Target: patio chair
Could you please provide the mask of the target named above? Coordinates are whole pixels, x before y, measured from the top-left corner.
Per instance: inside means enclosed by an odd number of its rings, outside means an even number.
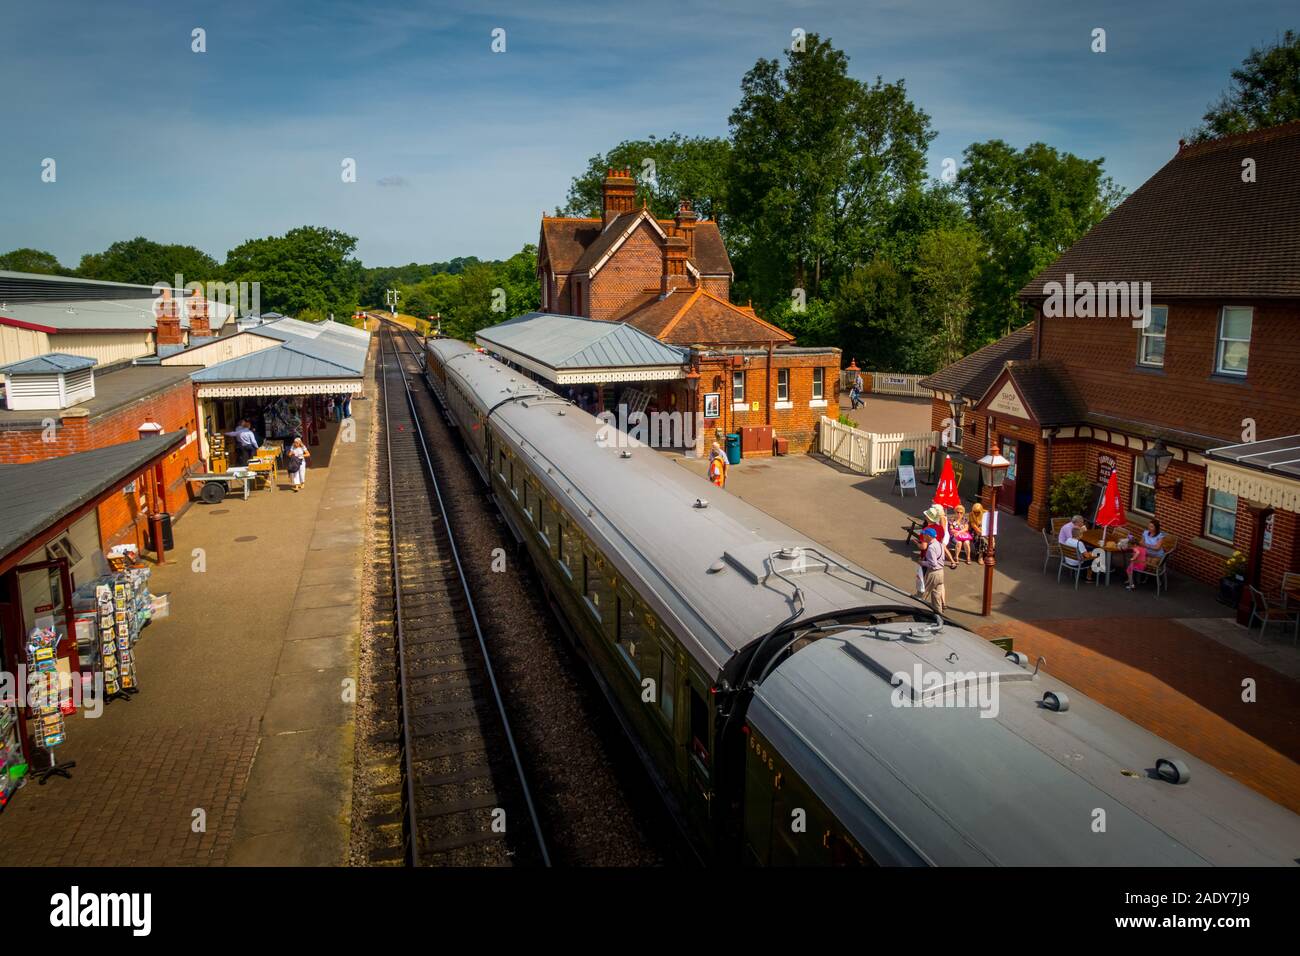
[[[1159,556],[1148,555],[1145,568],[1134,572],[1134,584],[1139,577],[1148,577],[1154,579],[1156,583],[1156,596],[1159,597],[1162,588],[1168,591],[1168,570],[1170,558],[1180,542],[1176,535],[1166,534],[1164,554]]]
[[[1056,535],[1059,531],[1059,528],[1050,534],[1045,527],[1042,531],[1045,547],[1045,553],[1043,569],[1043,573],[1046,573],[1051,560],[1063,558],[1063,552]]]
[[[1288,609],[1285,602],[1272,600],[1256,587],[1248,585],[1252,606],[1252,611],[1248,626],[1249,631],[1257,618],[1261,621],[1261,644],[1265,639],[1267,627],[1271,623],[1294,624],[1293,643],[1300,641],[1300,609]]]
[[[1085,545],[1080,543],[1075,551],[1067,547],[1058,546],[1061,561],[1058,567],[1058,583],[1060,582],[1062,573],[1067,572],[1073,574],[1075,590],[1077,589],[1080,576],[1091,566],[1092,559],[1084,556],[1088,553]]]

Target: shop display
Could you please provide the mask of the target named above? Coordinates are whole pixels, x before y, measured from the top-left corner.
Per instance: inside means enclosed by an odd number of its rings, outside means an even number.
[[[262,414],[266,438],[291,438],[303,435],[302,413],[297,403],[287,398],[281,398],[263,409]]]
[[[27,771],[27,764],[23,753],[19,725],[20,715],[16,693],[18,688],[13,687],[14,695],[0,699],[0,810],[7,805],[13,793],[21,786]]]
[[[69,769],[76,764],[58,765],[55,752],[66,740],[65,716],[75,710],[70,685],[65,688],[58,669],[58,648],[62,638],[53,626],[36,626],[30,632],[27,647],[28,685],[28,708],[32,716],[32,738],[35,746],[46,751],[49,756],[49,767],[37,773],[38,781],[43,784],[52,775],[70,776]]]
[[[103,576],[78,589],[74,596],[74,608],[79,622],[87,618],[93,620],[93,642],[82,659],[91,661],[103,677],[105,702],[127,698],[139,690],[133,649],[143,629],[154,617],[154,600],[148,588],[151,569],[144,564],[125,565],[125,560],[136,552],[128,548],[119,555],[110,555],[110,566],[117,566],[112,557],[122,557],[122,569]]]

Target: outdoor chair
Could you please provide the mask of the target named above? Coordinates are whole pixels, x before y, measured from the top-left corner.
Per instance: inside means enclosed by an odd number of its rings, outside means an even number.
[[[1252,611],[1247,630],[1252,628],[1257,618],[1261,621],[1261,643],[1265,640],[1267,627],[1271,623],[1294,624],[1293,643],[1300,641],[1300,609],[1288,609],[1285,602],[1272,600],[1256,587],[1248,585],[1252,606]]]
[[[1059,532],[1059,528],[1049,534],[1048,530],[1044,527],[1042,534],[1045,546],[1045,552],[1043,570],[1045,574],[1052,559],[1062,559],[1064,556],[1063,551],[1056,536]]]
[[[1171,534],[1166,534],[1166,547],[1163,555],[1159,556],[1148,555],[1145,568],[1134,572],[1134,584],[1140,576],[1154,579],[1156,583],[1156,596],[1159,597],[1162,588],[1168,591],[1168,568],[1170,559],[1179,542],[1178,538]]]
[[[1070,548],[1058,546],[1061,561],[1058,570],[1058,583],[1060,582],[1062,573],[1069,573],[1073,575],[1075,589],[1077,589],[1080,576],[1090,567],[1092,559],[1085,557],[1088,549],[1080,543],[1072,555]]]

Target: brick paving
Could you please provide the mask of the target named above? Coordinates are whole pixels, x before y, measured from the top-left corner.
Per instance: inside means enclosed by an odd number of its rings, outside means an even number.
[[[0,841],[4,844],[6,865],[127,866],[221,866],[231,845],[236,813],[257,749],[257,720],[251,717],[241,725],[221,728],[160,726],[147,730],[116,734],[112,719],[121,709],[143,706],[144,696],[127,703],[112,703],[101,718],[70,720],[69,739],[80,738],[71,780],[55,777],[42,786],[30,779],[0,817]],[[201,829],[196,829],[196,808],[205,811]]]

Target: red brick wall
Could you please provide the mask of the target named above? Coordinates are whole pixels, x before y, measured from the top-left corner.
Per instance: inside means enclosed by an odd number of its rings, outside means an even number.
[[[1300,421],[1300,391],[1295,387],[1300,363],[1300,306],[1296,303],[1228,303],[1254,306],[1248,374],[1242,381],[1214,374],[1221,301],[1169,304],[1163,369],[1146,369],[1137,364],[1140,330],[1132,328],[1130,318],[1040,318],[1042,333],[1042,357],[1062,361],[1090,411],[1225,439],[1225,444],[1242,441],[1243,418],[1255,418],[1257,439],[1294,434]]]
[[[192,434],[197,426],[192,383],[184,379],[162,392],[94,420],[84,417],[63,419],[56,427],[53,441],[44,442],[41,428],[0,431],[0,463],[15,463],[47,459],[136,440],[139,436],[138,426],[147,421],[159,423],[167,433],[182,430]],[[139,488],[136,495],[117,494],[99,507],[101,542],[105,548],[137,538],[138,506]],[[188,491],[183,480],[184,471],[198,463],[198,442],[194,441],[169,454],[162,462],[169,510],[175,515],[188,504]]]
[[[704,393],[721,392],[723,416],[718,420],[704,420],[704,427],[710,435],[715,428],[722,428],[724,433],[738,431],[741,427],[772,424],[774,436],[788,439],[790,453],[806,453],[815,447],[818,423],[823,414],[835,419],[839,412],[838,386],[839,350],[819,354],[783,353],[779,348],[773,354],[772,379],[769,395],[766,355],[747,355],[748,364],[737,369],[722,361],[707,360],[702,364],[699,390],[702,413]],[[733,411],[732,371],[745,370],[745,411]],[[781,368],[789,371],[789,409],[776,409],[777,373]],[[813,368],[823,368],[824,407],[812,407]],[[773,407],[769,418],[766,410],[770,399]],[[754,402],[760,403],[757,411],[751,410]],[[758,456],[770,454],[770,450],[757,452]]]
[[[658,238],[648,223],[643,221],[590,281],[590,303],[585,314],[592,318],[606,320],[614,319],[625,311],[629,303],[642,297],[647,289],[659,289],[663,271],[663,261]]]

